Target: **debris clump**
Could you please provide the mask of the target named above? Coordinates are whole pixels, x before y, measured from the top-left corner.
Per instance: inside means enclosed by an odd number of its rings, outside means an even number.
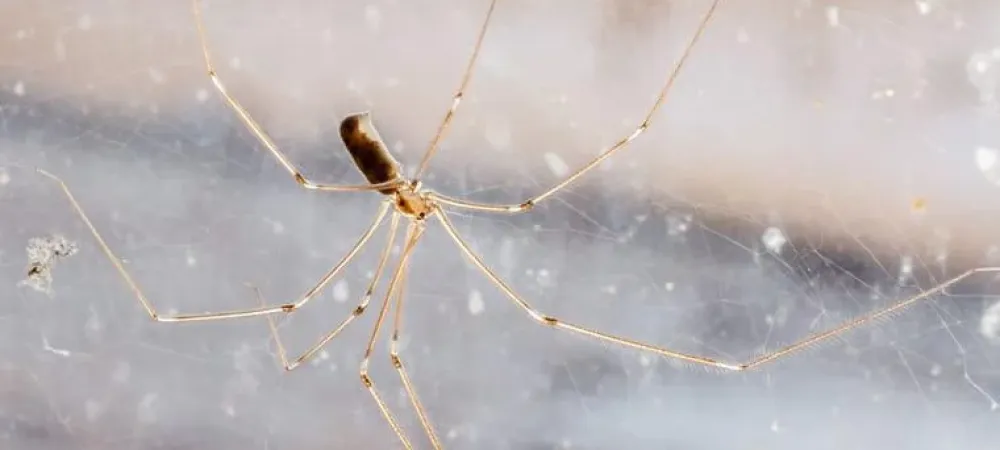
[[[19,282],[17,286],[26,286],[51,296],[53,292],[52,287],[52,271],[55,264],[60,260],[71,256],[78,252],[77,244],[60,235],[54,235],[46,237],[39,237],[30,239],[26,248],[29,263],[26,272],[26,278]]]

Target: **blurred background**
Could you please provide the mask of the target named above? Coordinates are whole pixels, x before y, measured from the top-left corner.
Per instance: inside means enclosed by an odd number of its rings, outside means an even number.
[[[992,1],[724,0],[649,131],[599,169],[526,215],[506,217],[458,212],[451,218],[484,259],[541,311],[609,332],[729,361],[740,361],[919,292],[973,267],[1000,265],[1000,109],[1000,5]],[[0,0],[0,443],[9,449],[388,449],[401,447],[358,379],[358,364],[377,311],[373,308],[305,367],[283,374],[264,318],[176,325],[151,322],[55,185],[32,171],[37,166],[62,176],[153,302],[164,312],[218,311],[255,305],[246,283],[257,284],[272,304],[296,299],[345,254],[374,217],[377,195],[312,193],[299,188],[224,105],[204,73],[189,2],[98,0],[52,3]],[[972,277],[906,312],[750,373],[718,373],[537,326],[466,261],[433,221],[413,259],[404,319],[403,356],[430,415],[448,449],[982,449],[1000,440],[1000,282],[989,274]],[[425,180],[442,193],[484,201],[517,202],[546,188],[637,126],[709,5],[707,0],[557,1],[500,0],[463,105]],[[337,136],[336,124],[348,113],[368,109],[394,154],[412,170],[451,102],[489,1],[213,1],[206,2],[205,23],[222,79],[306,174],[317,181],[361,183]],[[281,332],[292,353],[304,349],[351,312],[369,281],[386,234],[380,232],[338,280],[311,304],[281,322]],[[384,336],[371,371],[417,448],[429,448],[390,364]],[[51,285],[27,286],[29,240],[64,235],[79,251],[53,266]]]

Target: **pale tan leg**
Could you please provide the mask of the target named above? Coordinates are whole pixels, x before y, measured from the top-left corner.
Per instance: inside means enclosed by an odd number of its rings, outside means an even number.
[[[387,263],[398,227],[399,221],[399,214],[393,214],[388,235],[387,241],[381,253],[379,261],[374,274],[360,302],[348,317],[343,320],[339,325],[325,335],[316,343],[292,361],[288,360],[286,350],[281,340],[275,321],[271,315],[266,316],[271,334],[275,342],[279,358],[285,371],[292,371],[311,358],[322,348],[342,332],[345,328],[366,311],[377,284],[381,278],[386,263]],[[250,286],[255,292],[261,306],[265,304],[262,294],[256,286]]]
[[[407,265],[404,269],[399,286],[399,290],[396,296],[394,324],[391,338],[390,353],[391,363],[399,375],[405,390],[427,436],[430,440],[434,449],[441,450],[443,446],[435,431],[427,413],[420,401],[415,388],[406,370],[403,362],[399,354],[399,337],[402,326],[402,313],[407,276],[409,271]]]
[[[416,222],[411,222],[407,230],[404,247],[401,255],[399,264],[393,274],[374,327],[366,348],[359,372],[361,381],[375,401],[383,416],[397,435],[405,448],[412,449],[412,445],[388,407],[378,392],[376,387],[368,372],[370,361],[378,335],[390,306],[390,300],[398,287],[410,255],[424,229]]]
[[[469,201],[446,196],[436,193],[432,194],[433,199],[441,203],[461,208],[493,213],[520,213],[530,210],[535,205],[561,190],[581,177],[599,165],[618,151],[624,148],[641,134],[649,127],[652,118],[665,101],[666,97],[690,55],[692,50],[703,34],[720,1],[714,0],[702,19],[695,33],[682,54],[676,65],[668,76],[655,102],[647,112],[642,122],[627,136],[619,140],[609,148],[564,179],[540,194],[518,204],[491,204]]]
[[[563,321],[557,318],[540,312],[520,296],[493,272],[467,244],[440,207],[437,214],[447,232],[465,255],[485,275],[525,312],[538,323],[598,339],[606,342],[651,352],[670,358],[731,371],[741,371],[751,369],[786,356],[820,342],[903,310],[936,294],[942,293],[949,287],[977,273],[1000,272],[1000,267],[986,267],[969,270],[930,289],[881,309],[851,320],[825,331],[812,334],[797,342],[767,353],[743,363],[729,363],[701,356],[688,354],[598,331]]]
[[[405,180],[399,179],[377,184],[351,185],[341,185],[316,183],[306,178],[290,160],[278,147],[258,123],[254,120],[246,109],[232,96],[228,93],[224,84],[218,76],[211,59],[211,54],[207,42],[201,13],[200,0],[192,0],[192,6],[195,18],[199,40],[203,54],[207,72],[216,89],[225,100],[230,108],[238,115],[245,125],[291,175],[298,184],[309,190],[330,191],[374,191],[403,184]]]
[[[222,312],[215,312],[166,316],[160,315],[125,268],[123,263],[114,253],[93,224],[66,184],[59,177],[38,168],[39,173],[57,182],[70,202],[77,214],[85,224],[105,254],[131,289],[136,297],[151,319],[158,322],[183,322],[220,320],[267,315],[281,312],[289,313],[301,307],[314,297],[317,292],[323,287],[345,267],[363,247],[367,243],[384,219],[391,205],[388,201],[382,203],[376,218],[342,260],[324,276],[316,286],[308,291],[303,298],[294,303],[271,306],[262,306],[257,308]]]
[[[473,52],[469,59],[459,87],[456,93],[453,97],[452,103],[444,118],[431,141],[427,150],[421,160],[416,171],[413,176],[413,180],[418,180],[422,174],[427,168],[431,159],[436,152],[440,142],[444,136],[460,104],[468,84],[474,72],[475,64],[491,18],[496,5],[497,0],[491,0],[491,2],[475,43]]]

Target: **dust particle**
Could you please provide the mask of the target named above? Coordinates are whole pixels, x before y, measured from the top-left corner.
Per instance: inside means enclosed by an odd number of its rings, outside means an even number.
[[[18,283],[18,286],[28,286],[37,291],[52,295],[52,271],[55,264],[60,260],[71,256],[78,252],[77,244],[60,235],[53,235],[48,237],[31,238],[26,248],[28,259],[28,266],[26,270],[26,278]]]

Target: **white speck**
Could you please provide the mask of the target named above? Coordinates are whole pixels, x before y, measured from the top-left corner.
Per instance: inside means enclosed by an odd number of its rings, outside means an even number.
[[[78,18],[77,23],[77,27],[81,30],[86,31],[91,29],[93,24],[91,16],[88,14],[84,14]]]
[[[150,67],[148,70],[148,74],[151,80],[156,84],[162,84],[166,81],[166,77],[163,72],[156,68]]]
[[[126,362],[119,362],[115,367],[112,373],[112,380],[117,383],[126,383],[130,378],[131,370],[130,365]]]
[[[222,409],[228,417],[235,417],[235,412],[234,407],[230,404],[223,404]]]
[[[600,290],[606,294],[613,295],[617,293],[617,286],[615,285],[606,285]]]
[[[985,310],[981,319],[979,329],[980,333],[994,344],[1000,345],[1000,301],[998,301]]]
[[[380,28],[382,18],[381,13],[377,6],[373,5],[368,5],[365,9],[365,19],[370,29],[377,32]]]
[[[776,418],[775,420],[773,420],[771,425],[770,428],[771,431],[776,433],[780,431],[779,423],[778,422]]]
[[[469,293],[468,303],[468,307],[470,314],[474,315],[478,315],[482,313],[484,309],[485,305],[483,300],[482,295],[478,290],[474,289]]]
[[[826,16],[829,27],[839,27],[839,8],[835,6],[828,6],[826,9]]]
[[[73,354],[69,351],[52,347],[45,336],[43,336],[43,349],[48,352],[64,357],[69,357]]]
[[[328,360],[330,356],[327,350],[322,350],[321,351],[318,356],[320,357],[318,359],[322,361]]]
[[[271,225],[272,227],[272,232],[275,234],[283,234],[285,230],[285,228],[282,222],[278,221],[272,221]]]
[[[905,255],[900,258],[900,265],[898,277],[897,281],[898,285],[902,286],[906,284],[912,276],[913,268],[913,259],[910,255]]]
[[[536,279],[537,283],[542,286],[547,286],[551,285],[551,279],[549,271],[546,269],[539,269],[537,272]]]
[[[939,364],[935,364],[931,367],[930,371],[930,375],[934,377],[937,377],[941,375],[943,371],[943,367]]]
[[[11,178],[8,172],[4,168],[0,168],[0,186],[4,186],[10,183],[11,179]]]
[[[977,90],[979,94],[979,100],[984,103],[992,103],[996,101],[997,97],[997,91],[1000,86],[1000,79],[997,68],[1000,61],[1000,52],[977,51],[971,55],[966,63],[966,75],[968,80]]]
[[[558,177],[563,177],[567,175],[569,171],[568,167],[561,157],[554,153],[550,152],[546,152],[543,156],[546,163],[553,174]]]
[[[339,303],[342,303],[348,300],[349,294],[349,288],[348,283],[345,279],[341,279],[336,282],[332,289],[333,295],[334,300]]]
[[[745,28],[741,27],[738,30],[736,39],[738,43],[744,44],[749,42],[750,38]]]
[[[22,40],[26,38],[27,34],[26,30],[22,29],[18,29],[15,35],[16,40]]]
[[[13,93],[18,96],[24,96],[26,92],[26,90],[24,82],[20,80],[18,80],[15,84],[13,88]]]
[[[194,255],[189,252],[187,253],[185,261],[188,267],[195,267],[197,264],[197,260]]]
[[[666,282],[668,283],[665,283],[664,288],[667,290],[665,291],[672,292],[675,288],[675,283],[671,282]]]
[[[901,256],[900,272],[901,276],[911,274],[913,270],[913,261],[912,257],[908,256]]]
[[[690,225],[693,220],[693,216],[690,214],[683,214],[679,215],[669,215],[666,220],[667,222],[668,236],[678,236],[684,234],[688,231]]]
[[[229,61],[229,67],[234,70],[240,70],[242,66],[241,61],[239,57],[232,57]]]
[[[973,69],[980,74],[985,73],[989,70],[990,66],[990,62],[985,59],[977,59],[972,62]]]
[[[330,363],[328,366],[329,371],[332,372],[337,372],[338,368],[338,365],[335,363]]]
[[[154,408],[154,405],[159,396],[155,393],[146,393],[138,405],[136,415],[137,420],[142,423],[148,424],[153,422],[156,420],[156,416]]]
[[[446,439],[453,440],[458,437],[458,432],[456,429],[452,428],[451,430],[450,428],[446,435]]]
[[[88,421],[93,422],[97,420],[102,414],[104,409],[102,405],[97,401],[92,399],[88,399],[85,403],[85,414]]]
[[[895,90],[891,89],[887,89],[875,91],[870,95],[873,100],[880,100],[886,98],[892,98],[895,94]]]
[[[405,145],[402,140],[397,140],[393,145],[393,151],[398,154],[398,153],[402,153],[405,149]]]
[[[484,134],[486,139],[494,150],[508,150],[511,145],[511,135],[509,127],[505,123],[499,122],[489,124],[485,127]]]
[[[766,249],[770,252],[776,254],[780,254],[784,245],[786,244],[787,240],[782,231],[776,227],[768,227],[761,237],[761,239]]]
[[[924,15],[928,15],[931,11],[932,7],[930,2],[925,0],[916,0],[916,6],[919,14]]]
[[[204,89],[200,89],[195,92],[195,98],[198,102],[203,103],[207,101],[209,96],[208,91]]]
[[[639,355],[639,362],[642,367],[648,367],[650,366],[652,362],[652,358],[647,354],[643,353]]]
[[[976,164],[978,168],[990,182],[1000,185],[1000,150],[994,148],[982,147],[977,147],[975,155]]]

